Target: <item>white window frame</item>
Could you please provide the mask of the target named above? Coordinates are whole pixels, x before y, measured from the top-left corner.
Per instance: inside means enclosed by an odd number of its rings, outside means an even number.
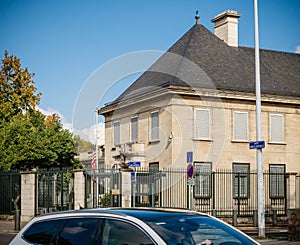
[[[194,108],[194,140],[211,140],[211,113],[210,109],[196,108]]]
[[[194,162],[194,176],[195,182],[194,189],[193,194],[194,192],[194,198],[204,199],[211,198],[212,194],[212,163],[210,162]]]
[[[150,142],[153,142],[161,140],[159,138],[159,110],[155,110],[150,113],[150,129],[149,134]],[[156,115],[157,113],[157,117],[153,117],[153,115]],[[154,118],[157,118],[157,121],[154,121]]]
[[[269,164],[269,180],[270,178],[269,185],[269,194],[271,199],[281,199],[285,198],[285,192],[286,186],[285,181],[286,169],[285,164]]]
[[[113,122],[113,140],[114,146],[116,146],[120,145],[120,120],[117,120]]]
[[[138,125],[139,119],[137,115],[136,116],[132,116],[130,122],[130,137],[131,143],[135,143],[138,142],[139,134],[139,129]]]
[[[270,122],[269,129],[270,136],[269,137],[270,143],[285,143],[285,125],[284,115],[282,114],[275,114],[271,113],[269,117]],[[275,121],[276,120],[278,121]]]
[[[245,198],[250,198],[250,164],[248,163],[233,163],[233,198],[237,199],[238,198],[247,199]]]
[[[233,136],[232,135],[233,141],[242,142],[248,142],[249,140],[249,131],[248,124],[249,126],[248,119],[248,112],[238,111],[233,111],[233,132],[232,130]]]

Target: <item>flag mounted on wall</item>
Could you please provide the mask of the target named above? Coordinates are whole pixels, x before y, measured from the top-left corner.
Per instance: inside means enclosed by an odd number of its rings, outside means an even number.
[[[95,144],[92,157],[91,166],[91,168],[94,169],[96,168],[96,164],[97,160],[96,162],[97,158],[96,160],[97,156],[97,149]]]

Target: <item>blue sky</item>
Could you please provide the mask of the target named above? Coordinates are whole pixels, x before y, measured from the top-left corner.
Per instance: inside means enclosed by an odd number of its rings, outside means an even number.
[[[82,87],[91,74],[104,64],[115,58],[128,53],[146,50],[166,50],[195,24],[195,11],[199,9],[200,23],[213,32],[213,25],[210,20],[218,14],[228,9],[235,10],[242,15],[239,21],[239,46],[254,47],[253,6],[253,0],[157,0],[146,1],[142,0],[53,0],[49,1],[33,0],[0,0],[0,28],[1,32],[0,45],[1,60],[5,50],[20,58],[23,66],[28,67],[29,71],[35,73],[34,81],[38,91],[42,93],[41,102],[39,107],[45,111],[57,112],[62,116],[64,125],[70,125],[72,121],[74,105]],[[293,52],[300,48],[300,10],[300,0],[258,0],[259,12],[259,22],[260,48]],[[114,99],[135,78],[132,76],[113,86],[104,97],[99,99],[101,105]],[[101,81],[99,87],[94,89],[101,89]]]

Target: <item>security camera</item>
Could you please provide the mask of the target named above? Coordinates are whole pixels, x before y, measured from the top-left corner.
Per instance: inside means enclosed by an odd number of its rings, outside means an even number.
[[[170,142],[173,138],[173,136],[172,131],[169,136],[169,140]]]

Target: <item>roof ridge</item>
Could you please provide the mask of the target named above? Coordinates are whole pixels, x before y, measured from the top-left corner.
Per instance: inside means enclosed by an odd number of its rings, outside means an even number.
[[[195,31],[195,27],[197,24],[197,23],[190,29],[192,29],[192,33],[191,33],[189,38],[185,46],[183,53],[183,55],[181,55],[180,61],[177,66],[176,71],[173,77],[173,81],[171,82],[175,82],[177,79],[178,81],[178,79],[177,75],[182,64],[183,60],[185,57],[186,51],[187,51],[191,40]]]
[[[300,53],[292,52],[289,51],[275,50],[263,48],[259,48],[260,51],[267,52],[281,53],[286,54],[296,55],[300,55]],[[252,47],[243,46],[239,46],[235,48],[240,49],[249,49],[253,50],[256,48]]]

